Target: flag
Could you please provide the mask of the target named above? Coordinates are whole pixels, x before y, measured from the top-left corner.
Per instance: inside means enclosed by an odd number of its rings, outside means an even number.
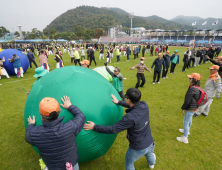
[[[215,21],[212,25],[217,25],[218,23],[218,21],[219,20]]]
[[[196,24],[196,22],[192,23],[192,26],[195,26]]]
[[[206,25],[207,23],[207,21],[206,21],[201,25]]]

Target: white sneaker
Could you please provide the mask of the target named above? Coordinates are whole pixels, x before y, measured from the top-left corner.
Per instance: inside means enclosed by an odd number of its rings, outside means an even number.
[[[164,80],[166,77],[163,77]]]
[[[149,165],[150,170],[151,169],[154,169],[154,165]],[[156,161],[156,155],[153,153],[155,161]]]
[[[160,82],[156,82],[159,84],[160,84]]]
[[[184,133],[184,129],[179,129],[179,132]],[[190,135],[190,132],[188,132],[188,135]]]
[[[184,142],[182,143],[188,144],[188,138],[184,136],[180,137],[177,137],[177,140],[180,142]]]
[[[152,83],[155,84],[155,82]]]

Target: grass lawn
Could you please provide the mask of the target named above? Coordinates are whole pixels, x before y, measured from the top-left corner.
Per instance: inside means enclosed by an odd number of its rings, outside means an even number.
[[[150,111],[150,121],[152,134],[156,144],[155,153],[157,158],[156,162],[155,169],[160,170],[170,170],[174,169],[179,170],[201,170],[205,169],[222,170],[222,150],[221,148],[222,144],[221,140],[222,136],[222,105],[221,103],[222,99],[218,100],[215,97],[211,107],[210,112],[208,117],[201,116],[197,118],[193,118],[193,124],[191,128],[191,134],[189,137],[189,144],[180,143],[175,138],[183,135],[177,130],[183,127],[183,116],[180,108],[183,103],[185,94],[189,85],[186,75],[195,72],[200,73],[202,77],[201,82],[201,87],[204,88],[204,85],[209,75],[209,71],[207,68],[211,66],[209,62],[198,67],[187,69],[185,73],[181,72],[183,64],[182,62],[183,54],[186,48],[178,47],[168,47],[172,55],[174,50],[178,49],[180,53],[180,64],[176,67],[174,75],[168,74],[168,79],[161,79],[159,84],[152,85],[152,80],[153,74],[145,72],[146,81],[145,88],[140,88],[142,95],[142,100],[147,101]],[[28,69],[23,78],[18,79],[14,75],[10,80],[3,76],[0,84],[4,84],[0,88],[0,113],[0,135],[1,133],[0,142],[0,169],[3,170],[40,170],[38,159],[40,158],[29,144],[25,142],[25,132],[23,118],[25,103],[27,98],[26,94],[36,79],[33,77],[34,73],[34,69]],[[124,170],[124,159],[129,144],[126,138],[126,131],[119,133],[114,143],[107,153],[101,157],[90,162],[80,164],[80,170]],[[130,70],[128,69],[141,61],[138,59],[134,60],[131,54],[129,63],[124,56],[120,58],[120,62],[116,63],[116,58],[112,59],[112,66],[117,66],[121,68],[121,72],[126,79],[123,81],[124,93],[128,88],[135,87],[136,81],[136,70]],[[135,168],[139,170],[149,169],[144,156],[135,163]],[[145,56],[146,59],[145,64],[150,69],[152,63],[156,57],[150,57],[148,53]],[[106,59],[98,60],[99,52],[95,52],[96,59],[98,66],[102,66]],[[65,66],[71,65],[68,53],[63,56]],[[50,55],[49,62],[51,66],[51,70],[55,69],[56,63]],[[95,67],[93,62],[91,69]]]

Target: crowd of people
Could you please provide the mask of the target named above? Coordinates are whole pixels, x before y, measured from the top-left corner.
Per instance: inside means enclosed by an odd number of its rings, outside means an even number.
[[[49,72],[49,68],[48,57],[55,54],[56,68],[64,67],[63,58],[63,53],[68,53],[70,56],[70,62],[76,65],[78,64],[83,67],[89,68],[93,61],[96,66],[95,51],[99,51],[98,59],[107,61],[104,64],[108,73],[113,77],[113,85],[122,99],[122,101],[117,100],[116,96],[111,94],[112,102],[126,108],[126,115],[119,121],[111,126],[105,126],[97,125],[89,120],[85,123],[86,119],[84,115],[78,107],[71,104],[71,99],[67,96],[63,96],[61,105],[76,117],[73,120],[66,123],[62,123],[63,117],[59,119],[59,114],[61,110],[58,102],[53,98],[43,98],[39,105],[39,109],[43,124],[42,126],[35,126],[35,117],[28,117],[29,124],[26,130],[26,134],[25,138],[28,143],[35,146],[39,149],[39,153],[48,169],[65,169],[65,164],[69,162],[74,170],[79,170],[78,159],[77,146],[75,141],[70,139],[74,139],[82,129],[87,130],[92,130],[99,133],[103,133],[112,134],[127,130],[127,138],[130,144],[125,157],[125,170],[135,170],[134,162],[143,156],[145,156],[151,170],[156,163],[156,157],[154,153],[155,144],[151,133],[149,111],[148,104],[144,101],[140,101],[141,97],[141,91],[137,88],[143,88],[146,81],[144,74],[145,70],[151,73],[154,68],[153,80],[153,84],[160,84],[160,78],[165,79],[167,78],[168,69],[170,68],[170,74],[175,74],[175,67],[179,64],[180,58],[178,49],[174,51],[174,54],[170,55],[169,46],[157,45],[155,52],[157,56],[152,63],[151,70],[148,69],[145,63],[145,53],[150,53],[150,56],[153,56],[154,44],[140,45],[96,44],[81,44],[73,46],[69,44],[49,44],[51,45],[39,46],[37,48],[40,67],[35,63],[35,51],[32,50],[33,46],[27,46],[23,52],[27,54],[31,68],[33,63],[37,68],[35,69],[37,81],[43,76]],[[181,108],[184,116],[184,128],[179,130],[184,136],[176,138],[179,142],[188,143],[188,137],[192,121],[192,117],[201,115],[208,116],[211,105],[216,92],[216,98],[220,100],[221,87],[222,65],[222,57],[219,56],[221,48],[209,46],[210,47],[198,47],[197,51],[195,47],[189,48],[184,52],[183,61],[184,65],[181,72],[183,72],[187,69],[209,62],[214,64],[209,68],[210,72],[210,76],[206,82],[204,90],[200,89],[201,74],[195,73],[186,76],[189,78],[189,87],[183,104]],[[123,93],[123,76],[120,72],[120,67],[115,67],[113,72],[109,69],[107,65],[114,58],[114,54],[118,63],[122,56],[126,56],[126,61],[129,61],[129,55],[134,55],[134,59],[138,58],[141,51],[143,56],[140,59],[140,63],[130,68],[130,70],[137,69],[137,82],[134,88],[127,89],[126,94]],[[10,59],[18,76],[23,77],[23,71],[18,56],[13,55],[12,59]],[[48,152],[47,145],[43,145],[44,141],[52,141],[50,147],[54,146],[58,148],[55,152]],[[5,74],[4,65],[4,57],[0,64],[1,70],[0,75]],[[66,156],[62,159],[56,159],[65,154]],[[57,131],[53,135],[49,132],[53,130]],[[58,139],[55,144],[51,139]],[[71,146],[68,148],[64,149],[63,146]],[[106,51],[106,60],[103,56]],[[64,150],[70,150],[65,153]]]

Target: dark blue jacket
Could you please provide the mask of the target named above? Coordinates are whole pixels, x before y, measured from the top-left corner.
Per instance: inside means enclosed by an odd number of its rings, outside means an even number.
[[[128,55],[130,53],[130,49],[131,48],[127,47],[126,52]]]
[[[165,62],[165,66],[168,67],[170,66],[170,56],[168,55],[164,55],[163,58]]]
[[[102,133],[115,134],[127,129],[127,137],[130,143],[129,146],[131,149],[138,150],[142,150],[146,148],[151,145],[154,141],[151,132],[150,126],[149,109],[147,104],[145,101],[141,101],[137,104],[130,108],[131,107],[125,103],[127,102],[123,101],[119,101],[118,105],[129,108],[126,111],[127,114],[119,121],[113,125],[111,126],[105,126],[95,125],[93,130],[97,132]]]
[[[29,60],[31,60],[35,59],[35,58],[32,52],[28,53],[27,52],[27,56]]]
[[[65,123],[61,123],[64,118],[65,117],[61,117],[51,122],[46,122],[42,121],[43,126],[36,126],[33,124],[28,125],[26,132],[25,140],[32,145],[37,147],[40,155],[47,166],[51,170],[65,170],[65,163],[68,162],[72,163],[73,167],[78,161],[78,157],[76,141],[76,137],[83,127],[85,122],[85,117],[78,107],[73,105],[68,108],[68,111],[72,113],[75,117],[74,119],[69,121]]]
[[[155,65],[155,70],[157,71],[161,71],[162,70],[162,66],[164,70],[165,68],[165,63],[164,59],[160,58],[162,59],[156,58],[153,63],[151,67],[152,69]]]

